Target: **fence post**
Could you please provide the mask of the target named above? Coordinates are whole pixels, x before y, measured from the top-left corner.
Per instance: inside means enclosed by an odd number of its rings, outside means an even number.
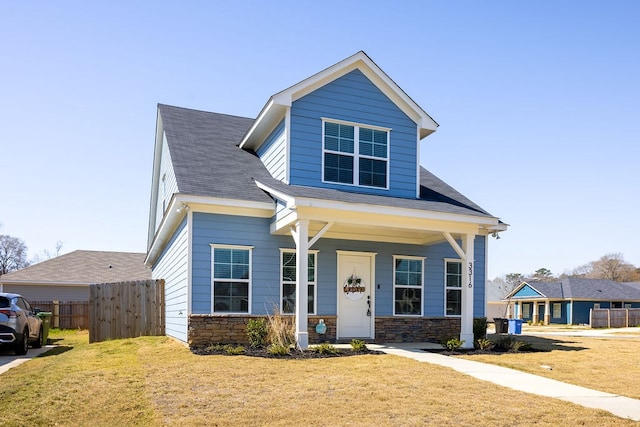
[[[53,304],[53,327],[55,328],[59,328],[60,326],[60,318],[59,301],[54,299]]]

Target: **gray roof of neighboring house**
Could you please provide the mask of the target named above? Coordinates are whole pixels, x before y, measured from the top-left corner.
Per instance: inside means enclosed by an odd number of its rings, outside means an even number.
[[[78,250],[30,266],[26,268],[0,276],[0,283],[18,282],[33,283],[108,283],[138,280],[151,280],[151,269],[144,265],[145,253],[111,252]]]
[[[592,279],[571,277],[563,279],[558,282],[543,282],[527,281],[529,285],[541,293],[547,298],[552,299],[573,299],[614,301],[619,300],[640,300],[640,286],[636,286],[628,283],[621,283],[603,279]]]
[[[185,194],[264,202],[273,200],[255,185],[255,180],[290,196],[322,199],[352,203],[376,205],[479,216],[492,217],[487,212],[421,166],[420,199],[409,199],[365,194],[349,191],[293,185],[288,185],[272,177],[255,153],[240,149],[237,145],[253,123],[252,119],[158,104],[176,177],[179,193]]]

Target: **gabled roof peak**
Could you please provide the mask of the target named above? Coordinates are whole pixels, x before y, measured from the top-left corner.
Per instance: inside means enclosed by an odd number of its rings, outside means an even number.
[[[439,125],[416,103],[378,66],[371,59],[364,51],[360,51],[323,70],[272,96],[259,114],[256,120],[243,139],[240,145],[243,148],[255,149],[282,118],[287,108],[291,106],[293,102],[356,69],[360,71],[388,97],[409,117],[416,123],[419,129],[421,139],[434,132]]]

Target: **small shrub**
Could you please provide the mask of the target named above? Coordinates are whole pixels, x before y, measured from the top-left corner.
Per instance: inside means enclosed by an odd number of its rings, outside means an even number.
[[[285,356],[289,354],[289,346],[285,346],[278,344],[272,344],[267,347],[267,351],[270,355],[279,356]]]
[[[490,340],[485,338],[486,339],[478,339],[476,342],[477,348],[482,351],[489,351],[493,348],[494,344]]]
[[[462,341],[457,338],[451,338],[445,342],[444,347],[450,351],[455,351],[459,349],[463,345],[465,341]]]
[[[367,347],[365,342],[361,340],[353,339],[352,340],[350,344],[351,344],[352,351],[358,352],[362,352],[367,350]]]
[[[527,320],[527,323],[530,327],[533,323],[532,320]]]
[[[488,324],[486,316],[479,318],[473,318],[473,325],[474,343],[481,339],[486,339],[486,333]]]
[[[212,344],[206,347],[206,349],[207,351],[212,352],[212,353],[225,351],[225,346],[221,344]]]
[[[250,319],[247,324],[247,334],[250,347],[256,348],[265,346],[268,332],[267,323],[263,317],[258,319]]]
[[[514,341],[511,346],[510,351],[514,352],[527,351],[531,349],[531,345],[522,341]]]
[[[235,347],[231,345],[228,345],[224,346],[224,351],[229,355],[241,355],[246,353],[246,351],[244,347],[243,346],[239,346]]]
[[[338,350],[332,345],[328,343],[322,343],[312,348],[311,350],[317,353],[322,354],[337,354]]]
[[[528,351],[532,349],[531,345],[525,342],[516,340],[512,337],[504,337],[499,340],[496,344],[497,348],[503,351],[512,352]]]

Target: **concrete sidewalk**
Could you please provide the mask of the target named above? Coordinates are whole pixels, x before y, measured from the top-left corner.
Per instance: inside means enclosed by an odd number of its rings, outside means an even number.
[[[442,349],[441,345],[430,343],[396,343],[398,344],[381,345],[369,344],[368,348],[382,351],[386,353],[411,358],[415,360],[447,367],[482,380],[487,381],[516,390],[547,397],[555,398],[592,408],[604,410],[623,418],[640,421],[640,400],[625,397],[581,387],[523,372],[493,365],[429,352],[424,350],[429,348]]]
[[[29,348],[29,349],[26,355],[18,356],[14,355],[13,352],[7,349],[2,349],[0,352],[0,374],[1,374],[16,366],[17,366],[56,347],[57,346],[51,345],[47,345],[40,348]]]

